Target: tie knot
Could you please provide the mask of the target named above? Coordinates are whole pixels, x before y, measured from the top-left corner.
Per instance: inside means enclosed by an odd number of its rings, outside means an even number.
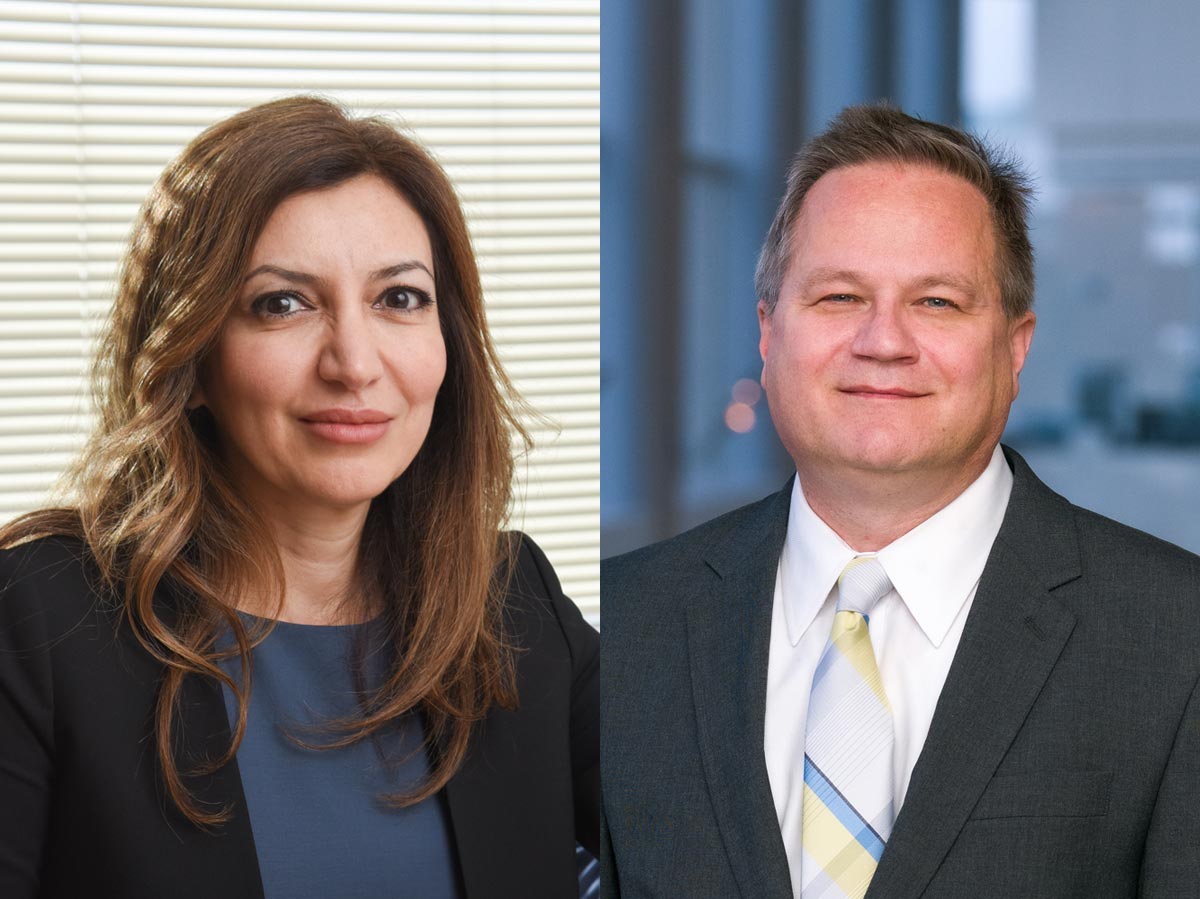
[[[876,556],[857,556],[848,563],[838,580],[837,611],[852,610],[867,616],[876,603],[893,588],[891,582]]]

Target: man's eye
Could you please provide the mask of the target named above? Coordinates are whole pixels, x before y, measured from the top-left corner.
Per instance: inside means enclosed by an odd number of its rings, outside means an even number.
[[[415,311],[428,305],[433,301],[425,291],[409,287],[395,287],[386,291],[378,302],[385,308],[403,311]]]
[[[846,303],[854,301],[855,297],[847,294],[834,294],[824,297],[825,301],[836,303]]]
[[[305,308],[305,304],[301,298],[291,293],[272,293],[257,298],[252,304],[251,309],[253,313],[267,317],[287,317]]]
[[[956,306],[953,302],[941,297],[928,297],[924,299],[924,303],[931,308],[950,308]]]

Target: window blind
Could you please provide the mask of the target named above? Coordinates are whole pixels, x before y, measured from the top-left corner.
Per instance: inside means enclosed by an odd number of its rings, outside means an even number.
[[[41,505],[91,426],[85,379],[90,349],[111,301],[114,279],[135,212],[164,165],[204,127],[250,105],[296,93],[321,92],[364,114],[383,114],[401,123],[432,149],[453,179],[465,204],[481,266],[489,320],[505,366],[533,410],[534,451],[520,462],[512,526],[526,530],[545,548],[568,592],[595,621],[599,614],[599,0],[442,0],[422,3],[397,0],[192,0],[149,2],[6,2],[0,8],[0,521]]]

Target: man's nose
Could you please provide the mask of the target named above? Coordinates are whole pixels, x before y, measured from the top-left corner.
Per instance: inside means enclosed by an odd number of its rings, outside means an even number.
[[[383,369],[377,335],[369,319],[369,312],[356,308],[348,311],[344,306],[335,317],[330,319],[318,362],[318,374],[324,380],[340,384],[352,391],[362,390],[381,377]]]
[[[918,348],[914,336],[907,306],[899,301],[881,297],[871,303],[866,315],[862,319],[851,348],[854,355],[885,361],[899,361],[917,358]]]

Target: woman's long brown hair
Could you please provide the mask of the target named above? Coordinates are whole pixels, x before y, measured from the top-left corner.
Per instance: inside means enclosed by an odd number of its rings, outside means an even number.
[[[230,810],[205,806],[189,789],[187,775],[215,770],[233,759],[244,733],[251,678],[249,650],[267,631],[246,629],[229,599],[265,589],[282,602],[283,565],[264,525],[233,488],[214,446],[211,418],[186,412],[202,361],[213,346],[239,290],[254,244],[275,207],[292,194],[335,186],[359,175],[374,174],[390,183],[419,213],[430,236],[447,366],[427,438],[407,471],[372,502],[361,545],[357,575],[369,594],[383,600],[383,619],[396,652],[383,685],[364,699],[361,717],[333,723],[335,734],[320,745],[333,748],[363,739],[412,711],[423,715],[431,764],[429,778],[392,802],[411,805],[439,791],[462,765],[474,724],[493,706],[516,706],[514,662],[502,629],[503,573],[510,569],[510,545],[498,537],[511,497],[514,434],[529,443],[510,405],[514,395],[488,336],[478,272],[461,206],[443,170],[420,145],[381,119],[353,119],[339,106],[322,98],[296,97],[253,107],[207,129],[163,172],[138,216],[92,376],[98,426],[68,477],[74,506],[29,513],[0,530],[0,547],[51,534],[79,536],[94,556],[105,592],[112,593],[137,641],[164,666],[154,728],[166,791],[184,815],[200,827],[227,821]],[[193,676],[229,685],[238,698],[238,714],[227,751],[196,768],[180,762],[186,738],[177,724],[182,685]],[[220,638],[232,632],[242,669],[241,680],[229,677],[217,663],[229,655]]]

